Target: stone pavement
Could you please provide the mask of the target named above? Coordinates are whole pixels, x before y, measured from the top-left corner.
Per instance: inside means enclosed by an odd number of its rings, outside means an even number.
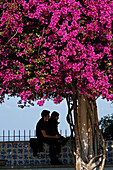
[[[43,167],[39,166],[31,167],[27,166],[29,167],[23,167],[25,168],[21,167],[17,166],[19,167],[12,167],[14,166],[10,167],[4,167],[6,166],[2,167],[0,165],[0,170],[12,170],[10,169],[17,170],[37,170],[35,169],[42,170],[75,170],[73,166],[69,165],[70,166],[67,166],[63,165],[65,166],[61,165],[53,165],[55,166],[49,165],[51,166],[41,166]],[[104,169],[105,170],[113,170],[113,165],[109,166],[105,166]]]

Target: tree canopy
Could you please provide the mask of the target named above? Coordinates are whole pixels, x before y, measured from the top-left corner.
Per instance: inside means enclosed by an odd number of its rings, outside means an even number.
[[[100,121],[99,122],[100,128],[102,133],[105,140],[113,140],[113,113],[110,115],[109,115],[102,117]]]
[[[79,1],[71,0],[2,0],[0,3],[0,77],[0,102],[3,102],[6,93],[11,96],[20,96],[23,101],[39,100],[37,104],[42,105],[47,98],[52,98],[55,103],[60,103],[66,95],[78,92],[90,98],[100,97],[100,95],[108,100],[113,100],[113,57],[111,52],[112,48],[112,14],[113,4],[111,0],[77,0]]]
[[[76,148],[72,150],[74,161],[76,158],[76,168],[77,170],[81,169],[81,166],[87,169],[94,169],[97,165],[103,170],[105,159],[105,147],[103,138],[98,127],[98,122],[97,109],[95,99],[101,96],[109,100],[113,100],[113,61],[112,50],[113,46],[112,41],[112,18],[113,0],[32,0],[2,0],[0,3],[0,63],[0,102],[3,103],[6,93],[10,96],[20,96],[21,98],[20,105],[23,100],[25,105],[27,102],[31,103],[31,101],[38,100],[37,104],[41,106],[43,105],[46,99],[53,99],[54,103],[60,103],[65,98],[67,99],[68,111],[67,120],[70,125],[71,132],[75,132],[75,138]],[[103,142],[99,142],[101,138]]]

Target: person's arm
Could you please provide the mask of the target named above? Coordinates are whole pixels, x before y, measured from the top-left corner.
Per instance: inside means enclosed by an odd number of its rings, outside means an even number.
[[[41,132],[44,138],[60,138],[60,136],[59,135],[51,136],[46,134],[45,130],[41,130]]]

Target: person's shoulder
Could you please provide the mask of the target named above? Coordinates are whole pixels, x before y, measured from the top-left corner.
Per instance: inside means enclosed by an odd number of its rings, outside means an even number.
[[[37,125],[41,124],[43,121],[42,117],[37,123]]]
[[[43,119],[41,117],[40,122],[40,124],[44,124],[45,123]]]

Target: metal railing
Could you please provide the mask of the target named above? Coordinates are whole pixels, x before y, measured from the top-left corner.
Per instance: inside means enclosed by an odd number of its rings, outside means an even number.
[[[25,129],[22,133],[19,129],[19,131],[13,130],[13,132],[9,130],[7,131],[3,130],[2,134],[0,136],[0,142],[9,141],[26,141],[30,140],[31,137],[36,137],[36,130],[33,131],[29,130],[26,134],[26,130]],[[63,136],[67,137],[67,130],[64,131],[64,135],[62,130],[60,130],[60,131],[61,136],[63,133]]]
[[[4,129],[1,136],[0,134],[0,141],[26,141],[30,139],[31,137],[35,137],[36,136],[35,133],[36,135],[35,130],[33,135],[32,133],[31,135],[31,130],[28,131],[28,133],[27,135],[26,131],[25,129],[22,133],[19,129],[19,131],[13,130],[13,132],[12,132],[9,130],[6,132]]]

